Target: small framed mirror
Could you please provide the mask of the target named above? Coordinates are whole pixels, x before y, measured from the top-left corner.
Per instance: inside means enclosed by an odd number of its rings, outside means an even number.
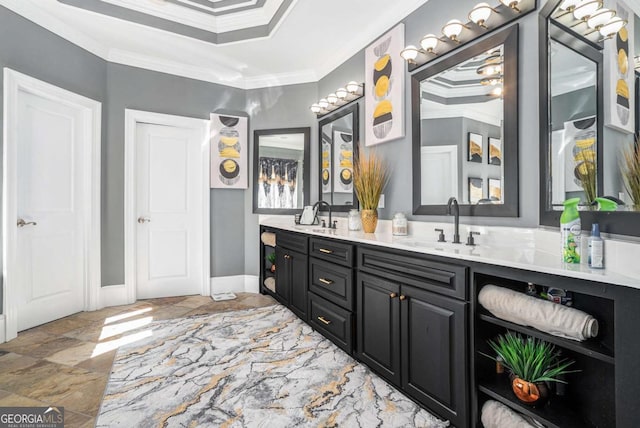
[[[309,180],[309,165],[310,127],[298,128],[254,130],[254,147],[253,212],[265,214],[291,214],[301,212],[304,206],[309,204],[310,185]]]
[[[413,153],[413,188],[414,214],[441,215],[446,213],[449,197],[455,197],[459,204],[461,216],[493,216],[518,217],[518,28],[516,24],[461,50],[412,75]]]
[[[359,137],[358,116],[358,103],[354,103],[326,116],[319,121],[320,161],[320,178],[319,189],[320,199],[330,204],[333,212],[345,212],[358,206],[357,198],[353,186],[353,164],[357,154]]]

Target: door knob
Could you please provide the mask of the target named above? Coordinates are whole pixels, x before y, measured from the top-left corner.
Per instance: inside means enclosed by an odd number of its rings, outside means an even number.
[[[146,223],[151,221],[151,219],[147,217],[142,217],[142,216],[137,219],[137,222],[140,224]]]
[[[397,294],[394,292],[393,292],[389,294],[389,297],[393,299],[393,298],[397,297]]]
[[[24,219],[20,218],[17,221],[17,226],[20,228],[30,225],[36,226],[37,224],[37,223],[33,221],[27,222]]]

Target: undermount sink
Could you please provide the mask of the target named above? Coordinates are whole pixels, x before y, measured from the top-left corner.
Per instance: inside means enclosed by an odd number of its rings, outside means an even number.
[[[440,250],[444,251],[447,250],[463,250],[461,249],[469,250],[475,247],[473,246],[468,246],[463,243],[455,244],[451,242],[443,242],[422,240],[420,239],[409,238],[405,239],[400,239],[396,241],[398,244],[405,245],[410,247],[425,248]]]

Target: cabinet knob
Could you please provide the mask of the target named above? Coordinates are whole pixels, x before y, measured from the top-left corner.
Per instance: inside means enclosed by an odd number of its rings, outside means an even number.
[[[289,259],[292,257],[290,255],[286,254],[284,256],[285,259]]]
[[[407,296],[401,295],[399,296],[399,300],[403,301],[407,298],[405,297]]]
[[[393,298],[397,297],[397,294],[393,292],[389,294],[389,297],[393,299]]]

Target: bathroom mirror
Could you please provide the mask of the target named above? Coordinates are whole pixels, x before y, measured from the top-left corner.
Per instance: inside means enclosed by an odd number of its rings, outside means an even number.
[[[358,131],[358,103],[354,102],[324,117],[319,122],[320,170],[320,199],[330,204],[333,212],[345,212],[358,206],[357,198],[353,186],[353,163],[357,154],[359,138]]]
[[[304,206],[309,204],[309,161],[310,127],[297,128],[258,130],[254,131],[254,162],[253,195],[253,213],[290,214],[301,212]]]
[[[458,200],[461,216],[518,216],[518,28],[516,24],[437,62],[412,76],[413,152],[413,188],[414,214],[446,214],[447,200],[453,196]]]
[[[626,28],[610,39],[594,38],[587,25],[571,22],[576,19],[564,7],[564,1],[550,0],[541,11],[540,22],[540,224],[558,227],[564,199],[577,197],[581,199],[580,208],[583,229],[590,230],[592,222],[598,222],[603,232],[640,236],[640,212],[633,209],[634,204],[626,190],[621,169],[624,151],[633,148],[638,127],[635,118],[634,100],[637,96],[633,58],[638,55],[640,46],[633,46],[633,29],[638,13],[632,9],[618,10],[617,15],[629,22]],[[616,200],[618,204],[614,211],[599,211],[595,197],[605,197]],[[626,123],[626,132],[612,122],[614,115]],[[613,91],[615,98],[610,100],[608,91]],[[607,69],[607,61],[613,66]]]

